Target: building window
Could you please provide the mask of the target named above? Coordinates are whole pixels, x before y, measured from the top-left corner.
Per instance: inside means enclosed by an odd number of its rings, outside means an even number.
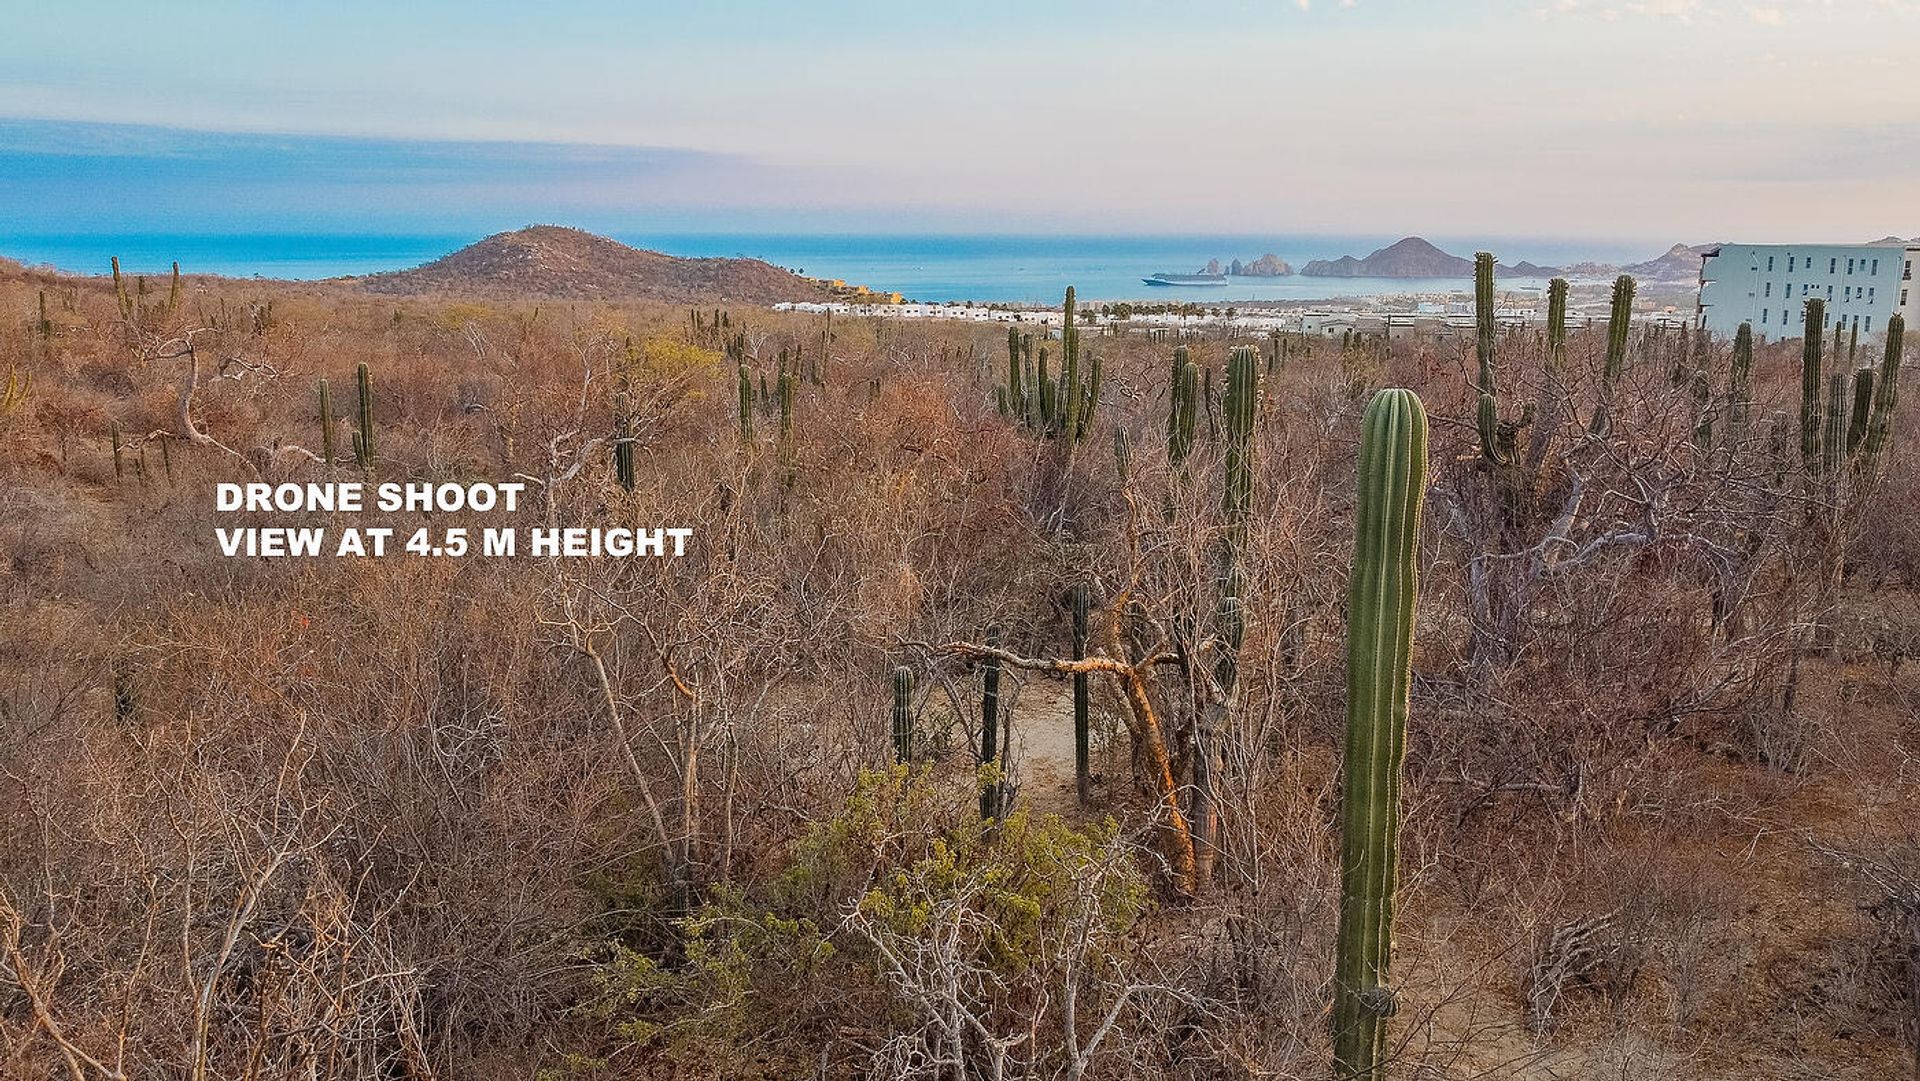
[[[1912,276],[1912,260],[1906,260],[1904,266],[1902,280],[1910,280]]]
[[[1851,275],[1854,273],[1855,267],[1855,260],[1851,257],[1848,262],[1847,274]]]
[[[1768,259],[1767,269],[1770,274],[1774,269],[1775,257],[1770,255]]]
[[[1837,273],[1837,267],[1838,261],[1837,257],[1832,257],[1830,260],[1829,274]]]
[[[1763,296],[1770,297],[1771,295],[1771,282],[1764,283]]]
[[[1870,315],[1866,317],[1865,324],[1865,330],[1868,334],[1872,334],[1872,316]]]
[[[1828,284],[1826,287],[1826,299],[1832,300],[1834,295],[1834,288],[1832,284]]]
[[[1844,288],[1843,299],[1850,302],[1852,298],[1852,286],[1848,286]]]
[[[1789,255],[1788,271],[1791,273],[1795,269],[1796,257]]]
[[[1766,326],[1769,322],[1770,309],[1763,309],[1761,323]]]
[[[1873,303],[1875,301],[1877,294],[1877,287],[1869,286],[1867,289],[1867,299],[1869,303]]]
[[[1878,272],[1878,265],[1879,261],[1877,258],[1872,260],[1870,273],[1874,276],[1877,276]]]

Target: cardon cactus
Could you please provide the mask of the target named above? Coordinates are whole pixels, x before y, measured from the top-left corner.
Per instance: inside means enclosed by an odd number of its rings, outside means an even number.
[[[358,429],[355,435],[355,453],[357,465],[364,470],[372,470],[377,461],[372,412],[372,389],[369,366],[364,362],[360,362],[356,371]]]
[[[1853,383],[1852,411],[1846,438],[1846,455],[1851,461],[1862,446],[1870,428],[1876,373],[1871,367],[1861,367],[1854,372]]]
[[[1557,377],[1564,369],[1566,350],[1566,324],[1567,308],[1570,286],[1566,279],[1556,277],[1549,281],[1548,295],[1547,350],[1545,364],[1549,373]]]
[[[318,380],[318,417],[321,439],[321,456],[325,465],[330,469],[334,462],[334,419],[328,381],[323,378]]]
[[[1821,407],[1823,350],[1824,300],[1816,298],[1806,301],[1803,346],[1801,407],[1800,414],[1800,441],[1803,466],[1810,475],[1818,473],[1822,466],[1822,411]]]
[[[1601,400],[1593,420],[1592,432],[1603,435],[1610,429],[1611,421],[1610,411],[1615,387],[1623,372],[1630,343],[1631,311],[1637,284],[1632,276],[1622,275],[1617,278],[1612,291],[1608,329],[1608,337],[1602,377]]]
[[[1072,675],[1076,784],[1079,802],[1085,807],[1091,800],[1090,741],[1090,689],[1088,672],[1077,672]],[[1085,660],[1088,648],[1090,604],[1088,586],[1083,582],[1074,584],[1070,591],[1071,636],[1072,660]]]
[[[1904,316],[1894,314],[1888,325],[1883,361],[1876,383],[1874,398],[1867,437],[1863,447],[1863,463],[1871,469],[1890,436],[1892,417],[1898,401],[1898,385],[1904,342]]]
[[[1751,381],[1753,358],[1753,335],[1751,323],[1742,323],[1735,336],[1728,396],[1729,427],[1731,437],[1737,441],[1743,435],[1753,404]]]
[[[1000,721],[999,694],[1001,663],[998,657],[988,656],[983,663],[982,706],[982,722],[980,742],[980,762],[982,769],[997,768],[998,762],[997,744]],[[983,820],[991,820],[999,816],[999,786],[996,778],[982,783],[980,799],[980,815]],[[989,627],[984,642],[990,648],[998,648],[1002,639],[998,627]]]
[[[1499,435],[1497,378],[1495,368],[1496,322],[1494,282],[1495,259],[1491,253],[1480,252],[1475,255],[1475,299],[1477,378],[1478,397],[1476,423],[1482,457],[1489,461],[1509,464],[1512,456],[1503,456]]]
[[[1704,454],[1712,449],[1715,418],[1709,377],[1705,371],[1693,370],[1689,376],[1694,417],[1693,442],[1696,450]]]
[[[743,445],[751,442],[754,435],[754,387],[749,367],[745,362],[738,364],[738,428],[740,440]]]
[[[1169,460],[1176,465],[1183,463],[1193,443],[1198,410],[1199,374],[1197,367],[1191,362],[1189,349],[1185,346],[1175,348],[1170,381],[1170,399],[1168,428]]]
[[[1341,887],[1332,1025],[1338,1077],[1345,1079],[1383,1079],[1386,1024],[1396,1005],[1389,981],[1399,819],[1400,779],[1410,694],[1419,526],[1426,471],[1427,420],[1419,398],[1410,390],[1388,389],[1377,392],[1366,410],[1359,453],[1355,551],[1349,586],[1348,705],[1343,771]]]
[[[1083,393],[1079,377],[1079,348],[1078,331],[1075,325],[1076,292],[1073,286],[1067,286],[1063,306],[1061,394],[1059,404],[1061,432],[1069,439],[1078,439]]]
[[[893,697],[892,720],[892,736],[897,763],[908,763],[911,759],[913,730],[911,704],[914,680],[913,673],[909,667],[901,666],[892,670],[891,679]]]
[[[1821,453],[1818,475],[1830,480],[1837,476],[1845,459],[1847,431],[1849,378],[1845,372],[1835,371],[1829,376],[1823,429],[1821,435]]]

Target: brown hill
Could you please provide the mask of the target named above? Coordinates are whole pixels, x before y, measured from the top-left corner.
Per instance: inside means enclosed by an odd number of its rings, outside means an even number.
[[[1407,237],[1389,246],[1375,251],[1362,260],[1348,255],[1335,260],[1315,260],[1308,263],[1301,272],[1304,276],[1327,277],[1428,278],[1454,278],[1471,277],[1474,272],[1474,260],[1446,253],[1421,237]],[[1517,276],[1551,276],[1560,272],[1556,269],[1522,262],[1518,267],[1497,266],[1499,274]]]
[[[756,259],[684,258],[636,248],[579,229],[543,225],[495,234],[434,261],[409,270],[371,275],[358,280],[370,291],[399,294],[457,293],[538,296],[574,299],[646,299],[680,301],[730,301],[760,304],[825,297],[823,285]]]

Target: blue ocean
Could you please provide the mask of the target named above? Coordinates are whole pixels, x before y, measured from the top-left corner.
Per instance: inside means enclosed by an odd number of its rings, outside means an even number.
[[[1362,256],[1399,238],[1390,236],[1304,237],[1185,235],[1116,236],[894,235],[695,233],[615,233],[621,242],[682,256],[753,257],[815,277],[834,278],[928,302],[1056,303],[1069,284],[1086,300],[1224,303],[1252,300],[1315,300],[1394,293],[1467,291],[1467,279],[1393,279],[1305,277],[1233,278],[1225,288],[1167,288],[1146,286],[1141,279],[1159,273],[1194,273],[1216,258],[1224,266],[1272,252],[1298,269],[1311,259]],[[129,273],[162,274],[174,260],[188,273],[309,280],[408,268],[430,261],[480,238],[473,235],[238,234],[0,234],[0,257],[77,273],[104,273],[115,255]],[[1484,246],[1509,263],[1524,259],[1547,265],[1586,260],[1628,261],[1658,254],[1641,246],[1575,241],[1495,241],[1437,236],[1429,238],[1448,252],[1467,255]],[[1505,284],[1522,289],[1545,283],[1517,280]]]

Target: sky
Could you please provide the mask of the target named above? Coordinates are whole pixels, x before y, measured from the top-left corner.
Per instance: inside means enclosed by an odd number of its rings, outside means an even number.
[[[1474,233],[1657,241],[1866,239],[1920,233],[1920,0],[1135,0],[918,4],[905,0],[554,3],[174,0],[168,3],[11,3],[0,40],[0,233],[404,229],[459,232],[554,220],[609,231],[642,229],[993,233]]]

